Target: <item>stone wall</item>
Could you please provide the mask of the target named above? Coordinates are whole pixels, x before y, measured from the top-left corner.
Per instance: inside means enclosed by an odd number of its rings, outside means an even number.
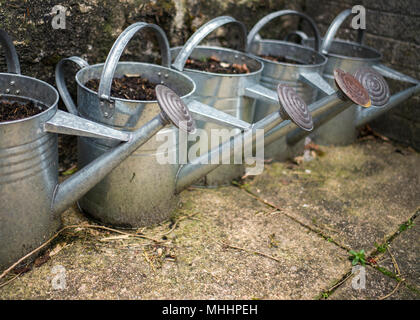
[[[214,0],[210,1],[188,0],[123,0],[119,1],[111,0],[0,0],[0,26],[8,32],[13,38],[19,54],[23,73],[32,76],[54,83],[54,68],[57,62],[64,57],[75,55],[82,56],[91,64],[104,62],[111,46],[122,30],[134,22],[143,21],[157,24],[165,30],[172,46],[181,45],[202,24],[210,19],[222,15],[230,15],[244,22],[249,29],[262,17],[273,11],[289,8],[298,10],[302,9],[301,3],[305,0],[299,0],[292,3],[282,0]],[[135,59],[139,61],[158,61],[158,53],[151,50],[154,38],[148,35],[140,34],[127,49],[123,60]],[[52,20],[51,10],[57,3],[67,8],[66,29],[53,29],[51,24]],[[0,59],[0,70],[5,70],[4,61]],[[224,41],[230,41],[231,37],[225,34]]]
[[[373,47],[381,52],[383,56],[383,63],[399,71],[416,78],[420,80],[420,0],[401,0],[397,1],[391,0],[306,0],[304,10],[314,18],[318,24],[322,34],[324,35],[330,23],[338,13],[357,4],[365,6],[367,15],[366,44]],[[404,144],[412,146],[420,151],[420,97],[416,96],[401,104],[392,111],[372,122],[372,127],[379,132]],[[356,31],[350,29],[350,19],[342,25],[346,27],[339,30],[338,36],[343,39],[355,39]],[[401,83],[389,81],[392,92],[396,92],[408,86]]]

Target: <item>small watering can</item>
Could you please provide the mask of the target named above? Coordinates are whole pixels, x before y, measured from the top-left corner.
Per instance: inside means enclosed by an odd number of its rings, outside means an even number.
[[[408,97],[419,92],[419,85],[420,81],[392,69],[380,63],[382,57],[381,53],[373,48],[362,44],[364,37],[365,29],[359,29],[358,33],[357,42],[346,41],[334,39],[336,33],[343,22],[352,14],[351,8],[340,13],[330,25],[324,38],[321,51],[328,59],[324,72],[324,76],[329,83],[333,86],[333,69],[340,68],[351,73],[363,67],[370,67],[382,75],[389,78],[417,85],[396,94],[395,98],[388,102],[389,96],[386,96],[383,91],[379,91],[375,92],[376,98],[371,100],[374,106],[384,106],[380,109],[365,110],[358,108],[352,108],[347,110],[339,115],[334,119],[330,121],[314,132],[315,139],[318,143],[325,144],[346,144],[352,142],[356,136],[356,128],[373,119],[397,104],[395,101],[402,101]],[[303,43],[313,47],[315,40],[310,38],[302,41]],[[369,72],[369,77],[365,79],[367,84],[373,77],[377,78],[377,73]]]
[[[247,39],[247,51],[257,56],[259,60],[264,61],[264,69],[262,73],[261,84],[269,89],[274,88],[280,83],[293,87],[296,91],[304,100],[307,104],[315,102],[319,90],[328,95],[333,94],[335,90],[322,78],[323,70],[327,62],[326,57],[320,53],[320,40],[319,31],[314,21],[308,16],[302,13],[292,10],[282,10],[269,14],[256,23],[249,33]],[[297,16],[306,20],[311,27],[315,40],[315,49],[285,41],[261,39],[258,33],[266,24],[278,18],[291,15]],[[278,139],[276,142],[271,144],[265,151],[265,157],[279,160],[283,160],[287,153],[284,150],[285,145],[284,140]],[[266,103],[258,101],[256,106],[254,120],[257,121],[277,108],[276,105]],[[269,56],[286,58],[292,61],[298,62],[298,64],[274,61],[260,57],[262,56]]]
[[[197,30],[188,40],[183,47],[171,48],[172,57],[176,57],[172,65],[174,69],[181,71],[192,78],[197,86],[195,96],[198,100],[224,112],[247,122],[253,122],[256,99],[278,107],[278,100],[275,90],[269,89],[260,84],[260,80],[263,73],[264,63],[253,56],[246,53],[230,49],[211,46],[197,46],[201,41],[212,32],[220,27],[231,24],[239,29],[240,35],[241,50],[246,51],[246,28],[244,24],[228,16],[221,16],[206,23]],[[247,65],[251,72],[246,74],[222,74],[184,68],[188,57],[199,60],[212,57],[231,64]],[[207,176],[200,182],[207,186],[214,186],[230,184],[232,180],[242,176],[244,169],[244,165],[234,164],[225,164]],[[221,127],[213,124],[197,121],[197,127],[205,130],[210,134],[211,129],[221,129]]]
[[[0,73],[0,98],[18,102],[32,102],[35,107],[43,108],[41,113],[19,120],[0,122],[0,270],[24,255],[28,253],[45,241],[60,227],[60,213],[75,202],[141,145],[172,120],[176,125],[181,122],[191,121],[187,109],[177,109],[176,105],[169,110],[164,110],[136,131],[130,133],[113,129],[56,109],[60,94],[50,85],[37,79],[21,75],[17,54],[10,38],[4,31],[0,29],[0,43],[5,50],[8,73]],[[72,134],[87,137],[93,137],[107,141],[116,140],[115,147],[97,158],[62,183],[58,184],[58,152],[57,133]]]
[[[90,66],[82,58],[74,57],[61,60],[56,69],[56,84],[66,106],[70,112],[118,130],[133,131],[142,126],[159,113],[158,101],[142,101],[122,99],[110,96],[112,79],[127,74],[138,74],[152,82],[166,85],[178,94],[189,109],[195,119],[212,121],[226,126],[243,130],[251,126],[250,124],[197,101],[192,98],[195,90],[195,84],[193,80],[180,72],[169,68],[170,64],[169,43],[163,30],[156,25],[138,22],[125,29],[118,38],[111,49],[105,63]],[[179,167],[178,128],[169,127],[162,130],[129,157],[77,202],[83,211],[104,223],[124,228],[129,228],[149,225],[163,221],[171,215],[172,209],[177,200],[173,192],[175,185],[175,177]],[[151,31],[157,36],[162,56],[162,66],[147,63],[131,62],[118,62],[131,37],[141,30]],[[83,167],[114,146],[116,142],[89,138],[80,137],[78,143],[78,157],[79,167]],[[76,75],[78,108],[74,103],[65,85],[63,67],[69,61],[75,63],[81,68]],[[88,89],[85,84],[92,79],[100,79],[98,92]],[[171,149],[167,151],[161,151],[165,136],[174,142],[169,144]],[[162,165],[157,159],[172,156],[177,159],[173,162]],[[163,201],[161,194],[171,194]]]

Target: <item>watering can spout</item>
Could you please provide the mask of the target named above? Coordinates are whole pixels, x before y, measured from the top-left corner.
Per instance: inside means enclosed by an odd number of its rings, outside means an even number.
[[[84,167],[69,178],[56,186],[52,200],[51,209],[55,215],[63,211],[80,198],[99,182],[132,153],[146,142],[165,126],[171,123],[177,127],[190,133],[195,131],[195,123],[191,116],[187,107],[183,104],[171,103],[166,102],[172,101],[173,97],[167,88],[159,84],[156,88],[156,93],[161,111],[162,112],[133,133],[129,134],[127,142],[122,142],[114,148],[103,154],[92,162]]]

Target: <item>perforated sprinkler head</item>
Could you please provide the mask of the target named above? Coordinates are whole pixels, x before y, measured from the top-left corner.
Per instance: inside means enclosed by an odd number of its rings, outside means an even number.
[[[283,119],[289,119],[305,131],[309,131],[313,130],[313,122],[312,117],[310,113],[306,104],[301,97],[297,95],[296,91],[292,88],[282,84],[279,84],[277,88],[277,92],[280,105],[280,113]]]
[[[155,89],[158,103],[162,111],[164,117],[178,128],[188,133],[195,133],[196,129],[195,122],[190,113],[186,104],[182,100],[174,91],[167,87],[159,84]]]
[[[389,87],[382,75],[377,72],[373,69],[369,67],[364,67],[359,69],[355,72],[354,76],[363,86],[367,90],[373,106],[380,107],[384,106],[389,101],[390,97],[390,92]]]
[[[356,104],[365,107],[371,107],[371,102],[368,91],[364,87],[358,80],[350,74],[340,69],[336,69],[334,72],[334,76],[335,82],[342,94]]]

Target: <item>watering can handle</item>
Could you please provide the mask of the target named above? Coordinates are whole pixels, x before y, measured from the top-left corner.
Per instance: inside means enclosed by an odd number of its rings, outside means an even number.
[[[182,71],[188,58],[197,45],[206,37],[215,30],[220,27],[227,24],[231,23],[236,25],[240,28],[241,44],[241,50],[245,50],[246,44],[246,35],[247,33],[245,25],[241,22],[240,22],[229,16],[221,16],[216,18],[209,21],[203,25],[189,38],[179,53],[177,57],[172,65],[173,68],[179,71]]]
[[[62,59],[57,65],[55,71],[55,75],[56,85],[62,99],[68,111],[74,115],[78,115],[76,104],[74,103],[65,83],[63,67],[66,62],[72,62],[78,65],[79,68],[82,69],[90,65],[82,58],[75,56],[71,57]]]
[[[301,42],[307,40],[309,37],[302,31],[295,31],[290,33],[285,36],[284,41],[289,41],[290,37],[294,35],[298,36],[301,40]]]
[[[9,35],[5,31],[0,29],[0,43],[1,45],[4,49],[8,72],[11,73],[19,74],[21,73],[19,60],[18,57],[15,47],[14,48],[13,42]]]
[[[159,43],[162,57],[162,65],[169,68],[171,60],[170,56],[169,43],[165,33],[158,25],[142,22],[138,22],[129,26],[122,32],[113,45],[109,53],[103,68],[98,91],[98,96],[102,112],[105,118],[110,118],[113,114],[115,101],[111,99],[111,89],[113,77],[120,58],[128,43],[136,33],[143,29],[148,29],[155,32]]]
[[[314,20],[305,14],[299,12],[294,10],[281,10],[267,15],[257,22],[251,30],[248,35],[247,42],[247,50],[249,51],[254,39],[260,30],[269,22],[274,19],[282,16],[291,15],[296,15],[308,21],[313,31],[315,39],[315,51],[319,51],[321,40],[319,31]]]
[[[347,10],[342,11],[333,21],[329,27],[325,35],[322,46],[321,51],[323,54],[327,54],[329,50],[335,36],[338,30],[344,21],[352,14],[352,10],[351,9],[347,9]],[[365,31],[364,29],[358,29],[358,34],[357,41],[361,44],[363,43]]]

